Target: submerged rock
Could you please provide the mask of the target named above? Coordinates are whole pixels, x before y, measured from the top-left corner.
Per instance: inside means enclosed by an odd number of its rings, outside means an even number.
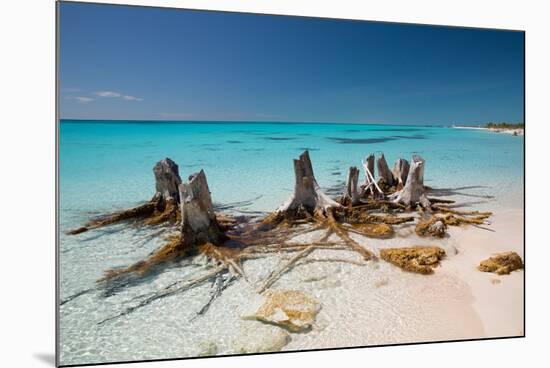
[[[376,238],[388,238],[393,236],[394,232],[392,226],[386,223],[370,224],[354,224],[353,227],[356,230],[369,237]]]
[[[395,265],[406,271],[424,274],[429,274],[433,273],[433,267],[439,266],[439,261],[445,256],[445,252],[442,248],[434,246],[415,246],[417,247],[392,248],[382,249],[380,252],[380,257],[386,261]]]
[[[320,309],[320,303],[311,297],[300,291],[294,290],[267,290],[255,301],[251,303],[250,310],[245,312],[242,316],[243,319],[249,319],[262,321],[286,328],[291,331],[296,332],[309,329],[315,321],[316,316]]]
[[[500,275],[507,274],[515,270],[519,269],[523,269],[524,266],[521,257],[515,252],[506,252],[497,254],[481,262],[477,269],[483,272],[490,272],[495,273]]]
[[[433,217],[428,220],[421,221],[417,224],[415,229],[416,233],[420,236],[430,236],[442,238],[446,235],[447,226],[443,220],[437,217]]]
[[[290,342],[291,338],[289,333],[285,330],[279,327],[256,322],[252,322],[248,321],[243,323],[240,330],[240,334],[235,344],[235,352],[239,354],[270,352],[274,352],[279,351]]]

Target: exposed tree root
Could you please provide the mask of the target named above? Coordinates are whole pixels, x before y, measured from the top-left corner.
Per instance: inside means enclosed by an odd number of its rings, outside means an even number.
[[[330,229],[343,240],[349,247],[357,252],[363,256],[365,260],[376,259],[376,257],[374,253],[366,249],[351,238],[346,230],[338,223],[334,217],[332,209],[327,210],[327,224]]]
[[[315,248],[312,246],[308,246],[293,256],[288,262],[283,265],[278,269],[273,271],[261,285],[255,290],[259,293],[261,293],[270,287],[280,276],[286,272],[299,260],[305,257],[311,253]]]
[[[67,232],[68,235],[74,235],[82,233],[92,229],[94,229],[114,224],[136,218],[142,218],[150,216],[154,213],[157,204],[151,201],[142,205],[108,215],[102,216],[99,218],[90,221],[83,226],[73,230]]]
[[[136,305],[124,309],[121,313],[98,322],[99,325],[112,320],[129,314],[147,305],[156,300],[182,292],[200,285],[217,275],[217,274],[226,270],[225,266],[219,266],[212,269],[208,272],[192,280],[179,282],[171,285],[161,290],[142,300]]]
[[[429,236],[442,237],[446,235],[447,226],[458,226],[467,224],[472,225],[485,225],[490,223],[486,220],[493,214],[490,212],[468,211],[455,211],[439,206],[433,206],[435,210],[442,213],[437,213],[428,219],[419,221],[415,230],[418,235],[423,236]]]
[[[221,295],[224,290],[230,286],[233,282],[237,280],[237,277],[231,275],[224,280],[222,272],[216,274],[213,284],[212,283],[213,290],[210,297],[208,301],[197,313],[191,320],[191,321],[206,313],[214,301]]]
[[[448,213],[458,215],[469,216],[473,215],[487,218],[491,216],[492,212],[469,211],[462,211],[454,210],[444,206],[432,206],[432,210],[435,211],[443,213]]]
[[[403,216],[385,215],[381,215],[371,214],[363,208],[354,208],[349,209],[345,209],[337,212],[336,216],[340,222],[353,223],[357,223],[361,224],[366,223],[383,223],[391,225],[396,225],[414,221],[416,219],[412,216]]]
[[[162,247],[151,255],[146,260],[140,261],[127,267],[123,268],[105,271],[105,276],[97,281],[100,282],[108,281],[129,273],[135,273],[138,275],[143,276],[155,266],[159,264],[174,260],[179,257],[184,256],[183,248],[180,235],[175,235]]]
[[[340,258],[305,258],[307,259],[303,259],[295,264],[295,266],[298,266],[311,263],[345,263],[354,265],[359,266],[364,266],[368,264],[368,263],[363,262],[350,259]]]
[[[180,212],[178,208],[178,204],[175,199],[167,200],[162,210],[157,209],[149,218],[145,219],[144,224],[147,225],[156,225],[164,223],[169,222],[174,224],[181,221]]]
[[[439,203],[444,204],[451,204],[456,203],[454,202],[456,201],[452,200],[437,198],[429,197],[428,200],[433,204]]]
[[[67,303],[83,295],[85,295],[95,291],[96,290],[95,288],[91,288],[89,289],[83,290],[67,297],[60,302],[60,306],[62,306]]]
[[[253,259],[258,258],[262,258],[261,254],[288,253],[297,252],[302,250],[306,247],[310,246],[316,249],[343,250],[349,250],[349,247],[340,245],[340,243],[328,242],[311,242],[313,243],[286,244],[282,245],[280,244],[276,244],[268,246],[260,246],[251,248],[247,248],[240,256],[241,260]],[[256,257],[259,255],[261,257]]]
[[[363,224],[356,224],[344,226],[346,230],[357,234],[373,238],[378,238],[385,239],[390,238],[394,235],[394,231],[392,226],[385,223],[374,224],[367,223]]]
[[[231,273],[231,274],[236,276],[240,276],[247,280],[247,278],[242,267],[240,263],[240,258],[241,250],[233,248],[221,247],[216,246],[210,243],[208,243],[199,247],[199,252],[205,255],[216,263],[224,265]]]

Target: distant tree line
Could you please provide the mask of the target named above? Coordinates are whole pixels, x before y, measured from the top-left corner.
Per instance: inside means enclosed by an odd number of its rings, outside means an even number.
[[[524,124],[522,123],[507,123],[501,122],[503,123],[489,123],[485,126],[488,128],[503,129],[522,129],[524,128]]]

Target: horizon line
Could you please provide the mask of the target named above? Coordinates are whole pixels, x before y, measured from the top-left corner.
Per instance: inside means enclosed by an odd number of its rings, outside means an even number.
[[[329,122],[307,121],[293,121],[249,120],[185,120],[157,119],[93,119],[71,118],[59,118],[60,122],[64,121],[70,123],[70,121],[76,122],[100,122],[104,123],[109,122],[115,122],[119,123],[123,122],[134,123],[146,123],[150,122],[167,123],[203,123],[208,124],[217,123],[232,124],[230,123],[269,124],[331,124],[335,125],[339,124],[356,125],[382,125],[405,126],[436,126],[441,127],[464,126],[469,126],[473,127],[486,125],[490,123],[525,124],[522,122],[503,122],[492,121],[481,123],[461,124],[463,123],[445,123],[441,124],[437,123],[381,123],[359,122]]]

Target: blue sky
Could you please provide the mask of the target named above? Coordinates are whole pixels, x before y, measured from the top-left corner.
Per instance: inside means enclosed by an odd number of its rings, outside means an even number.
[[[68,119],[278,121],[337,122],[399,124],[475,124],[493,121],[523,122],[523,58],[524,38],[522,32],[484,30],[306,18],[70,3],[62,3],[60,11],[60,117]]]

